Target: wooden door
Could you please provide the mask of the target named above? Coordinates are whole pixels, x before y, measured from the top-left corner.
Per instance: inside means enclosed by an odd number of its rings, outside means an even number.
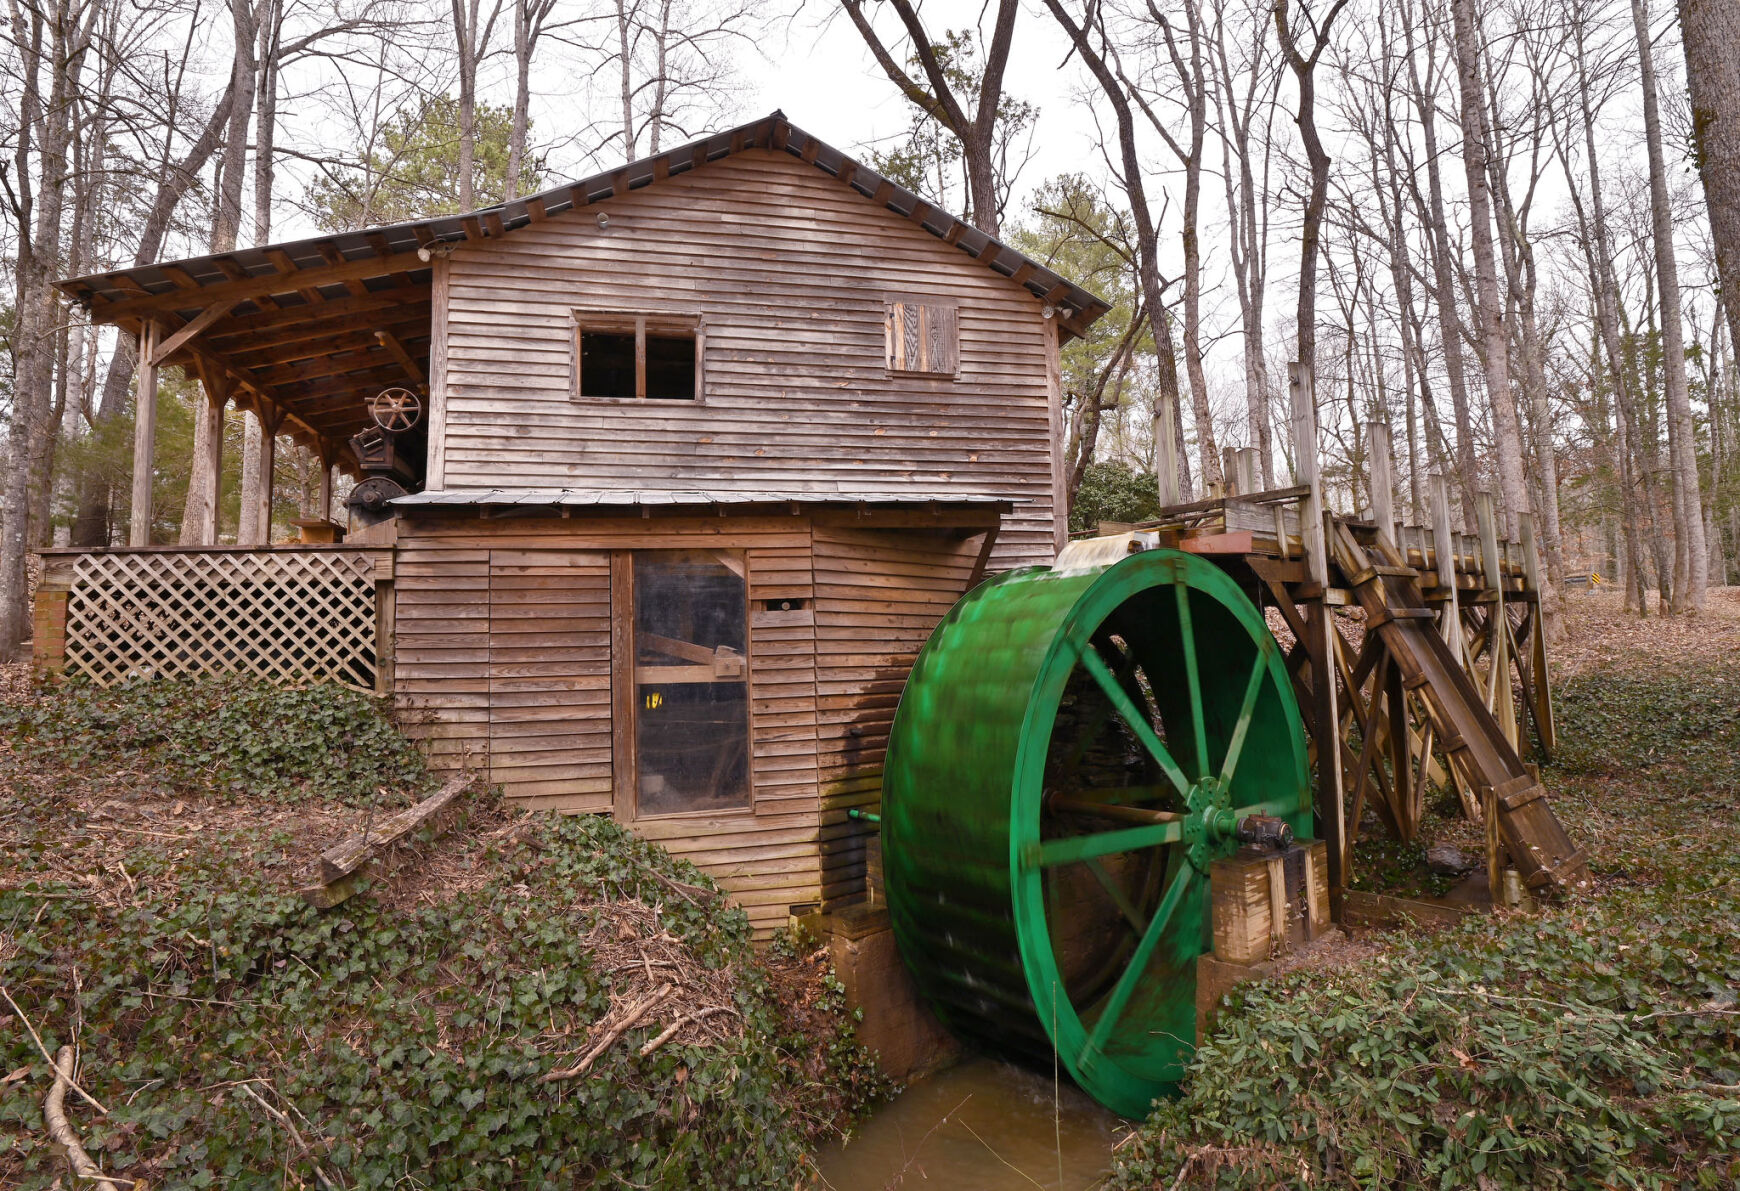
[[[490,552],[489,685],[490,781],[501,784],[508,797],[535,799],[534,805],[559,810],[609,810],[612,803],[610,561],[607,551],[555,550],[495,550]]]

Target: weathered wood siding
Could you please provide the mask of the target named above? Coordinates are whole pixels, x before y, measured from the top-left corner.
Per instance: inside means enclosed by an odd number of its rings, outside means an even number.
[[[630,820],[637,833],[696,863],[720,879],[763,932],[785,923],[788,906],[820,900],[814,609],[809,521],[805,517],[715,518],[681,519],[402,521],[399,546],[396,696],[408,726],[440,767],[484,767],[509,797],[548,809],[613,812],[617,807],[612,788],[609,551],[647,549],[742,549],[748,562],[753,808],[740,813]],[[803,606],[780,612],[783,600]]]
[[[397,570],[396,694],[402,715],[440,769],[467,764],[487,771],[509,797],[545,809],[610,813],[716,876],[764,934],[782,925],[792,904],[857,901],[864,893],[866,840],[874,829],[845,815],[849,806],[876,806],[888,729],[911,663],[929,633],[963,591],[984,540],[967,529],[859,528],[850,515],[657,519],[441,519],[401,521]],[[753,805],[743,812],[636,818],[616,779],[612,739],[611,594],[612,550],[739,549],[747,561]]]
[[[610,556],[607,551],[571,549],[491,549],[489,558],[488,753],[490,782],[500,784],[512,796],[568,810],[609,810],[612,802]]]
[[[525,486],[834,492],[988,493],[1021,500],[999,539],[994,567],[1049,561],[1053,553],[1053,386],[1048,383],[1048,336],[1039,300],[960,251],[787,154],[753,150],[484,243],[461,244],[438,273],[435,464],[440,488]],[[701,315],[705,398],[700,403],[609,401],[574,397],[573,314],[576,308]],[[958,309],[959,368],[954,378],[889,372],[884,316],[889,299],[944,302]]]
[[[965,591],[982,539],[904,530],[864,529],[818,524],[814,531],[817,696],[819,725],[824,903],[832,906],[861,900],[865,887],[867,850],[876,828],[848,817],[849,808],[875,809],[880,804],[882,769],[890,726],[909,672],[924,641]]]

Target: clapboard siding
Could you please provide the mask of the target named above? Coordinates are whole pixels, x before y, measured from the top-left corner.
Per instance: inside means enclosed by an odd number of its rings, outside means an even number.
[[[503,239],[460,245],[441,270],[440,484],[446,488],[513,486],[790,491],[821,494],[846,491],[996,494],[1019,501],[998,539],[995,566],[1048,561],[1053,551],[1053,393],[1047,374],[1052,350],[1038,299],[947,244],[786,154],[750,150],[687,174],[516,231]],[[700,403],[587,401],[573,397],[573,309],[699,314],[703,321],[705,397]],[[959,312],[959,373],[952,377],[888,373],[883,322],[889,298],[944,301]]]
[[[489,777],[509,798],[532,799],[545,808],[581,811],[609,811],[612,802],[610,560],[608,551],[567,549],[491,549],[489,579]]]
[[[982,539],[905,531],[856,529],[817,525],[814,532],[817,710],[819,730],[819,775],[822,789],[820,842],[824,904],[831,906],[861,900],[865,887],[867,846],[876,828],[847,816],[850,808],[875,809],[880,803],[882,767],[895,708],[914,659],[933,629],[966,590]]]
[[[710,517],[675,519],[402,519],[399,524],[396,695],[402,717],[439,769],[468,765],[483,770],[521,805],[568,811],[613,812],[610,677],[610,551],[645,549],[740,549],[747,560],[753,802],[746,813],[630,820],[635,830],[716,876],[764,935],[786,922],[789,906],[820,901],[821,881],[815,621],[810,525],[807,517]]]

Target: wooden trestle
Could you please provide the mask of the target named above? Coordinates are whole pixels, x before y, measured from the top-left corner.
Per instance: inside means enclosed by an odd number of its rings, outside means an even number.
[[[1398,526],[1381,506],[1370,520],[1323,514],[1321,536],[1311,532],[1312,484],[1169,507],[1155,521],[1127,528],[1155,532],[1161,544],[1212,558],[1237,579],[1260,605],[1278,611],[1277,635],[1284,644],[1315,760],[1334,755],[1339,766],[1316,764],[1319,830],[1328,844],[1332,904],[1338,909],[1352,876],[1354,847],[1368,818],[1403,842],[1416,838],[1430,786],[1453,787],[1464,815],[1484,828],[1489,886],[1496,905],[1503,868],[1514,866],[1528,889],[1545,894],[1574,890],[1589,881],[1585,858],[1560,825],[1527,751],[1550,757],[1555,745],[1547,654],[1531,524],[1524,515],[1516,542],[1499,539],[1490,496],[1479,496],[1480,535],[1451,534],[1442,480],[1438,480],[1433,527]],[[1320,540],[1322,564],[1308,552]]]

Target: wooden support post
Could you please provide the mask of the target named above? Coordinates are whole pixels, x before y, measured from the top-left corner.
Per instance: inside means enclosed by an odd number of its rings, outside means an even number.
[[[1368,465],[1373,519],[1381,541],[1395,550],[1398,546],[1394,514],[1394,499],[1391,428],[1387,422],[1373,421],[1367,423]]]
[[[1155,463],[1159,504],[1163,509],[1181,503],[1176,445],[1177,423],[1177,410],[1173,403],[1163,397],[1157,399],[1153,426]]]
[[[1345,858],[1350,832],[1345,816],[1340,713],[1337,704],[1336,662],[1334,616],[1324,600],[1330,582],[1312,374],[1308,365],[1293,361],[1288,369],[1296,466],[1295,483],[1309,488],[1298,509],[1308,575],[1319,595],[1308,607],[1306,646],[1311,666],[1312,709],[1318,770],[1317,832],[1327,845],[1332,917],[1340,921],[1345,883]]]
[[[1522,549],[1527,586],[1533,594],[1530,609],[1533,620],[1528,643],[1530,655],[1530,683],[1536,728],[1543,751],[1550,757],[1556,749],[1556,728],[1552,705],[1550,671],[1547,653],[1545,610],[1539,572],[1539,563],[1532,513],[1519,514]]]
[[[261,439],[259,462],[260,474],[260,504],[255,512],[259,533],[259,545],[271,546],[271,522],[274,494],[276,436],[284,419],[283,410],[263,404],[260,411]]]
[[[149,545],[153,517],[152,492],[154,473],[154,443],[157,403],[157,366],[154,362],[158,332],[157,323],[146,319],[139,333],[137,356],[133,477],[129,537],[129,546],[137,548]]]
[[[1487,694],[1493,711],[1505,735],[1520,752],[1510,669],[1509,631],[1505,600],[1505,578],[1496,533],[1496,512],[1494,498],[1490,492],[1477,492],[1476,504],[1485,586],[1480,598],[1488,605],[1488,654],[1490,659]]]
[[[1253,490],[1245,485],[1238,469],[1238,450],[1228,445],[1222,452],[1223,461],[1222,470],[1224,479],[1223,484],[1223,494],[1229,496],[1247,495]]]
[[[1236,453],[1235,470],[1237,478],[1238,492],[1243,496],[1259,491],[1260,485],[1258,480],[1260,460],[1260,452],[1256,447],[1239,448]]]
[[[220,370],[208,368],[198,361],[201,397],[196,414],[196,432],[194,438],[194,454],[189,482],[191,494],[187,517],[182,527],[180,545],[211,546],[217,543],[224,413],[232,386],[230,377]]]
[[[1447,597],[1439,618],[1440,633],[1457,661],[1464,664],[1464,647],[1456,566],[1456,558],[1459,547],[1457,536],[1451,529],[1447,478],[1440,472],[1432,472],[1429,478],[1433,523],[1433,542],[1439,593]]]
[[[209,480],[202,491],[201,529],[205,545],[214,545],[218,542],[221,497],[224,426],[230,386],[227,376],[222,376],[214,386],[201,385],[207,391],[204,412],[208,425],[207,455],[203,461]]]
[[[334,462],[336,450],[329,440],[322,438],[318,445],[318,452],[322,467],[315,514],[323,520],[331,521],[334,482],[333,478]]]

